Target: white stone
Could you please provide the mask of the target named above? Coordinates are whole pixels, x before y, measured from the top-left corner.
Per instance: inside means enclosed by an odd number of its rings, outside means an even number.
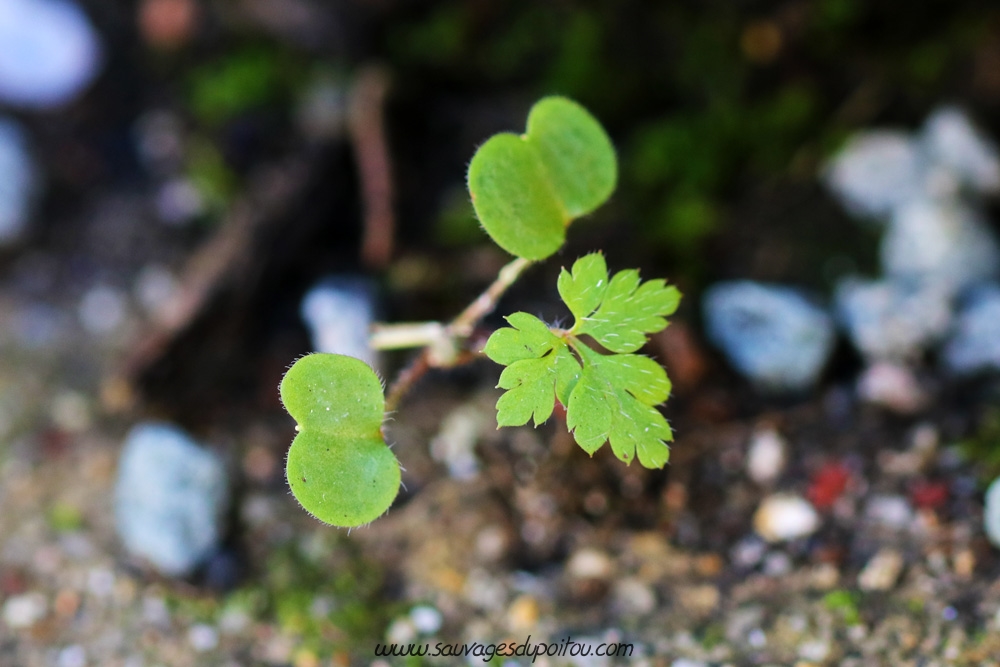
[[[649,614],[655,610],[657,603],[656,595],[652,588],[637,578],[628,577],[615,582],[612,592],[615,608],[620,612],[627,615],[641,616]]]
[[[960,182],[981,193],[994,194],[1000,192],[1000,155],[995,144],[974,126],[963,110],[951,106],[938,109],[925,121],[922,138],[928,156],[935,162],[952,172]]]
[[[177,428],[167,424],[143,423],[133,428],[128,435],[121,457],[115,491],[116,528],[128,551],[149,560],[158,570],[169,576],[186,576],[217,548],[224,530],[223,522],[228,503],[228,476],[223,462],[212,452],[200,446]]]
[[[47,612],[47,600],[41,593],[33,592],[10,597],[5,601],[2,610],[2,617],[7,626],[14,629],[30,627],[43,618]]]
[[[135,280],[133,292],[136,299],[142,307],[149,315],[159,318],[166,306],[174,296],[178,288],[178,282],[170,270],[160,264],[148,264],[141,270]]]
[[[411,609],[409,616],[411,622],[419,633],[427,635],[432,635],[436,633],[441,629],[443,622],[443,617],[440,611],[434,607],[427,605],[419,605]]]
[[[887,276],[932,284],[954,293],[979,282],[993,278],[1000,272],[1000,253],[995,236],[989,226],[974,209],[958,201],[922,199],[914,201],[898,209],[893,217],[887,233],[882,239],[881,258],[883,269]]]
[[[57,662],[57,667],[85,667],[87,663],[87,657],[85,649],[80,644],[75,644],[66,647],[59,651]]]
[[[1000,285],[992,283],[977,288],[968,295],[956,319],[956,325],[952,337],[944,347],[942,359],[947,369],[956,374],[970,374],[989,370],[1000,371]]]
[[[59,106],[73,99],[94,79],[101,65],[101,50],[97,35],[87,17],[78,5],[68,0],[2,0],[0,7],[0,102],[31,108],[49,108]]]
[[[184,226],[205,212],[206,206],[203,196],[194,183],[185,178],[175,178],[163,184],[157,193],[155,202],[158,217],[163,222],[173,226]]]
[[[368,280],[353,276],[338,276],[324,279],[312,288],[303,299],[300,311],[311,332],[314,351],[347,355],[360,359],[375,368],[377,364],[377,354],[369,345],[368,338],[375,314],[375,288]]]
[[[576,551],[570,558],[566,566],[566,571],[569,576],[576,579],[595,579],[602,580],[610,578],[614,570],[614,564],[610,557],[602,551],[588,547]]]
[[[984,514],[983,516],[985,532],[990,542],[995,546],[1000,548],[1000,478],[996,478],[989,486],[985,494],[984,503]]]
[[[707,335],[726,355],[735,368],[762,389],[773,391],[795,391],[807,389],[817,381],[832,351],[835,340],[832,318],[794,289],[748,281],[716,283],[705,294],[702,302]]]
[[[780,493],[769,496],[763,500],[753,518],[754,528],[759,535],[769,542],[787,541],[807,537],[816,531],[820,525],[820,517],[811,504],[800,496],[788,493]]]
[[[877,362],[864,370],[857,380],[857,391],[859,398],[865,402],[881,406],[899,414],[907,415],[917,413],[928,404],[930,397],[920,385],[912,370],[908,366],[889,362]]]
[[[898,207],[924,194],[925,159],[919,144],[907,133],[891,130],[876,130],[855,134],[827,167],[824,176],[827,185],[851,214],[868,218],[886,218]]]
[[[78,313],[81,324],[90,333],[96,335],[105,335],[115,332],[123,323],[127,314],[127,303],[124,293],[119,289],[104,285],[99,285],[88,290],[83,296],[78,307]]]
[[[28,139],[21,125],[10,119],[0,117],[0,246],[15,241],[21,237],[28,223],[32,203],[39,190],[39,181],[38,172],[28,145]]]
[[[884,548],[879,550],[865,566],[858,576],[858,585],[861,590],[872,591],[885,591],[890,589],[895,585],[904,566],[903,556],[897,550],[890,548]]]
[[[831,646],[829,640],[819,639],[811,639],[801,643],[798,647],[798,656],[804,660],[816,663],[823,663],[829,658],[831,651]]]
[[[417,637],[418,632],[412,621],[409,617],[402,617],[394,620],[389,626],[386,631],[386,641],[391,643],[404,644],[412,642]]]
[[[946,287],[930,281],[879,280],[870,281],[849,277],[837,283],[834,298],[838,319],[842,323],[855,347],[868,359],[909,359],[919,356],[926,348],[940,340],[947,332],[952,322],[951,293]]]
[[[787,463],[787,444],[782,436],[774,428],[764,428],[753,432],[748,450],[746,464],[749,477],[759,485],[769,485],[776,481],[782,473]]]
[[[902,530],[909,527],[912,523],[914,518],[914,511],[906,498],[896,495],[876,495],[871,497],[865,507],[864,514],[868,520],[887,528],[898,530]]]
[[[188,640],[193,649],[198,652],[206,652],[215,649],[219,643],[219,636],[217,630],[213,627],[206,624],[201,623],[191,626],[188,632]]]
[[[450,476],[456,479],[467,480],[475,478],[479,471],[479,462],[475,452],[475,446],[485,424],[484,410],[472,403],[460,406],[448,414],[444,420],[438,433],[431,441],[429,447],[432,458],[448,467]]]

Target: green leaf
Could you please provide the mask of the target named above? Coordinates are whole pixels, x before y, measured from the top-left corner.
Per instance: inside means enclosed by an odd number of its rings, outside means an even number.
[[[557,286],[560,295],[578,322],[595,311],[602,301],[608,285],[608,271],[603,255],[599,253],[591,253],[577,260],[574,264],[570,273],[564,267],[559,276]]]
[[[565,341],[554,335],[540,319],[520,311],[505,318],[515,328],[502,328],[492,334],[484,349],[485,354],[494,361],[507,366],[500,378],[498,386],[507,390],[497,403],[497,426],[516,426],[526,424],[532,417],[536,426],[550,418],[556,397],[565,404],[580,373],[580,367]]]
[[[513,326],[499,329],[490,336],[483,351],[490,359],[502,365],[507,365],[520,360],[539,358],[553,348],[563,343],[541,320],[527,313],[517,312],[504,318]]]
[[[575,218],[590,212],[606,201],[614,189],[617,178],[617,164],[613,146],[600,124],[583,107],[565,98],[548,96],[535,104],[529,114],[526,134],[519,136],[508,133],[495,135],[482,145],[473,157],[468,171],[468,185],[476,214],[486,231],[500,247],[517,256],[531,260],[544,259],[557,251],[564,243],[566,226]]]
[[[615,189],[617,178],[617,164],[613,146],[600,123],[580,105],[564,97],[547,97],[536,103],[528,114],[527,136],[537,147],[558,199],[570,217],[575,218],[591,212],[607,200]]]
[[[628,465],[637,454],[641,464],[648,468],[660,468],[669,460],[669,447],[665,444],[673,439],[672,431],[661,413],[653,406],[666,398],[670,388],[665,372],[650,359],[636,355],[619,355],[603,356],[583,346],[577,346],[577,350],[584,362],[583,371],[571,394],[567,408],[567,424],[579,446],[592,455],[606,442],[610,442],[614,454]]]
[[[323,522],[338,526],[351,527],[369,523],[387,510],[397,495],[400,484],[400,470],[397,460],[382,438],[381,427],[384,414],[384,400],[380,381],[369,366],[356,358],[333,354],[310,354],[298,360],[287,372],[280,385],[281,399],[287,411],[297,422],[299,431],[289,450],[286,469],[287,479],[294,496],[307,511]]]
[[[535,426],[547,420],[551,415],[557,394],[562,401],[568,401],[570,389],[580,375],[580,365],[564,343],[540,358],[519,360],[509,365],[501,375],[498,386],[507,390],[497,403],[497,426],[516,426],[526,424],[533,415]]]
[[[524,138],[505,133],[494,136],[478,149],[469,167],[468,184],[476,214],[488,233],[499,246],[514,255],[533,260],[543,259],[554,253],[563,245],[565,238],[566,213],[554,195],[539,154]]]
[[[625,270],[617,273],[612,277],[596,310],[582,317],[574,312],[577,319],[572,331],[578,334],[588,334],[610,351],[621,353],[636,351],[646,343],[648,334],[663,330],[667,325],[666,316],[672,314],[679,304],[680,293],[674,286],[666,286],[665,281],[658,279],[640,283],[638,270]],[[596,287],[595,275],[590,277]],[[572,310],[575,305],[567,303]],[[575,307],[580,308],[578,300]]]
[[[556,398],[567,408],[567,425],[579,446],[591,455],[608,442],[617,457],[628,464],[637,456],[643,467],[660,468],[670,459],[667,443],[673,439],[672,429],[655,406],[667,400],[672,386],[663,368],[651,358],[631,353],[645,344],[648,334],[666,327],[665,316],[675,312],[681,294],[658,279],[642,283],[636,270],[620,271],[609,280],[606,262],[601,254],[593,253],[577,260],[570,271],[562,269],[558,281],[558,291],[576,319],[572,329],[553,331],[537,318],[525,313],[515,313],[507,318],[512,327],[499,329],[489,339],[483,351],[493,360],[506,366],[497,385],[506,390],[497,403],[499,427],[522,425],[533,419],[536,426],[551,417]],[[604,355],[588,347],[576,336],[587,333],[613,354]]]

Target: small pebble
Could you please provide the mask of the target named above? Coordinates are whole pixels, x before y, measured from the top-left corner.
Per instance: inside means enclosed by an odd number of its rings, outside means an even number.
[[[952,321],[951,296],[949,291],[937,283],[924,281],[887,280],[867,281],[852,276],[840,280],[835,288],[834,298],[838,320],[845,329],[855,347],[868,359],[904,360],[918,357],[926,348],[940,340],[948,331]]]
[[[28,138],[21,126],[13,120],[0,116],[0,246],[16,241],[21,237],[28,223],[33,200],[39,188],[37,168],[28,146]]]
[[[965,548],[957,551],[953,557],[953,565],[955,574],[962,578],[966,579],[971,578],[975,570],[976,560],[975,553],[970,549]]]
[[[371,282],[359,276],[337,276],[326,278],[312,287],[303,299],[300,310],[301,316],[308,326],[312,337],[314,351],[352,356],[364,361],[374,368],[377,364],[377,353],[369,347],[368,336],[375,317],[375,288]]]
[[[403,644],[412,642],[418,636],[418,631],[413,622],[409,617],[402,617],[395,620],[390,624],[386,632],[386,641],[392,643]]]
[[[443,620],[441,612],[437,609],[428,605],[420,605],[411,609],[409,616],[412,623],[419,633],[427,635],[432,635],[438,632],[442,626]]]
[[[485,424],[484,412],[479,406],[470,403],[458,407],[448,414],[442,423],[439,431],[430,444],[431,457],[448,467],[449,475],[455,479],[466,480],[475,478],[479,471],[479,462],[474,450]]]
[[[875,130],[855,134],[827,168],[824,177],[828,187],[851,214],[866,218],[885,218],[901,205],[923,194],[925,161],[919,146],[907,133],[890,130]]]
[[[817,509],[828,509],[832,507],[845,491],[851,476],[850,468],[839,462],[827,462],[811,476],[810,483],[806,495]]]
[[[984,499],[984,513],[983,515],[984,527],[987,537],[994,546],[1000,548],[1000,478],[996,478],[988,487]]]
[[[769,542],[775,542],[793,540],[811,535],[819,528],[820,518],[816,511],[808,501],[794,494],[782,493],[769,496],[763,500],[753,518],[753,525],[758,534]]]
[[[868,403],[881,406],[900,415],[913,415],[926,407],[930,400],[928,395],[921,387],[912,370],[908,366],[887,362],[877,362],[864,370],[857,380],[857,390],[859,398]]]
[[[87,655],[85,649],[79,645],[70,645],[59,651],[57,662],[57,667],[85,667],[87,662]]]
[[[801,643],[798,648],[798,654],[800,658],[818,663],[824,663],[829,657],[832,651],[831,646],[829,641],[821,639],[813,639]]]
[[[1000,248],[992,228],[975,209],[957,200],[918,200],[897,210],[881,245],[881,260],[884,272],[891,278],[928,284],[955,294],[978,283],[995,278],[1000,270]]]
[[[942,359],[946,368],[953,373],[961,375],[971,375],[979,372],[1000,370],[1000,284],[988,283],[977,287],[965,297],[957,318],[953,335],[944,347]]]
[[[584,548],[574,553],[567,562],[566,571],[570,577],[578,579],[592,579],[605,580],[611,577],[614,571],[614,564],[611,558],[602,551],[590,548]]]
[[[925,122],[922,134],[923,143],[926,151],[934,161],[955,174],[958,180],[976,191],[986,194],[995,194],[1000,191],[1000,155],[995,144],[974,126],[966,114],[958,107],[944,107],[935,111]]]
[[[630,577],[616,581],[612,589],[613,606],[622,614],[632,616],[643,616],[649,614],[656,608],[657,602],[656,595],[653,589],[639,579]]]
[[[763,630],[757,628],[750,631],[747,636],[747,643],[754,648],[763,648],[767,643],[767,637]]]
[[[778,392],[801,391],[816,383],[832,351],[835,340],[832,318],[794,289],[748,281],[716,283],[706,292],[702,303],[707,334],[711,341],[723,351],[736,369],[761,389]]]
[[[127,307],[124,294],[118,289],[107,286],[96,286],[86,292],[80,302],[78,309],[78,315],[81,323],[88,332],[95,335],[104,335],[112,333],[121,326],[125,319],[127,312]]]
[[[217,550],[224,529],[223,521],[228,503],[228,475],[224,463],[211,451],[202,447],[173,425],[154,423],[143,423],[134,427],[127,437],[120,461],[115,490],[116,528],[127,549],[132,553],[146,559],[167,576],[185,576]]]
[[[209,625],[200,623],[192,626],[188,631],[188,640],[191,646],[198,652],[205,652],[213,650],[218,646],[219,638],[217,630]]]
[[[889,548],[882,548],[875,554],[858,575],[858,585],[862,590],[871,591],[887,591],[894,587],[904,566],[903,555],[896,550]]]
[[[494,562],[499,560],[506,554],[509,547],[509,539],[507,531],[502,527],[498,525],[492,525],[484,528],[477,534],[475,542],[475,550],[478,557],[482,560],[488,562]]]
[[[781,577],[786,575],[792,571],[794,565],[789,555],[782,551],[772,551],[765,556],[763,564],[763,570],[764,574],[774,577]]]
[[[4,0],[0,7],[0,74],[0,101],[23,107],[44,109],[61,106],[76,97],[97,75],[102,59],[98,37],[87,16],[76,3],[66,0]]]
[[[754,537],[748,537],[742,539],[734,545],[730,553],[730,557],[734,565],[741,568],[751,569],[761,562],[767,550],[766,543]]]
[[[721,595],[719,588],[711,584],[702,584],[700,585],[686,585],[678,586],[676,590],[676,598],[686,613],[698,616],[704,616],[713,612],[720,603]]]
[[[30,627],[43,618],[47,612],[47,599],[40,593],[32,592],[10,597],[4,602],[2,610],[2,617],[7,626],[14,629]]]
[[[787,464],[787,444],[783,437],[773,428],[762,428],[752,433],[746,461],[747,473],[754,482],[761,485],[770,485],[779,478]]]
[[[539,619],[539,607],[535,598],[529,595],[521,595],[512,602],[508,609],[506,614],[507,626],[513,632],[526,631],[532,629],[537,623]]]
[[[887,528],[898,530],[904,530],[912,524],[915,515],[912,507],[904,497],[895,495],[875,495],[869,499],[864,510],[865,519]]]
[[[161,321],[166,321],[166,308],[171,299],[177,293],[178,284],[171,271],[162,265],[150,264],[142,268],[135,280],[133,291],[135,298],[149,316]]]

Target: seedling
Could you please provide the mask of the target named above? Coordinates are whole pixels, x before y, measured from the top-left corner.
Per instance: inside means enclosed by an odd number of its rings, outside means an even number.
[[[336,354],[309,354],[293,364],[280,385],[281,399],[299,429],[287,456],[287,477],[292,492],[305,509],[325,523],[347,527],[369,523],[390,508],[400,485],[400,466],[385,441],[382,425],[384,414],[395,410],[409,386],[430,367],[452,367],[483,353],[504,367],[498,386],[506,390],[497,403],[497,427],[544,423],[552,415],[557,399],[566,409],[566,424],[579,446],[591,456],[608,441],[614,454],[627,464],[637,457],[644,468],[662,468],[668,461],[672,430],[656,406],[668,398],[671,386],[663,367],[650,358],[636,353],[653,333],[662,330],[679,303],[680,293],[662,280],[640,281],[638,270],[622,270],[611,276],[601,253],[587,254],[561,273],[556,287],[575,320],[569,330],[549,326],[531,314],[520,312],[505,317],[510,325],[493,332],[483,350],[468,349],[472,330],[531,263],[548,258],[563,246],[568,224],[604,204],[616,185],[617,167],[613,146],[602,127],[584,108],[563,97],[547,97],[536,103],[529,113],[526,134],[496,134],[478,149],[469,167],[468,184],[476,214],[491,239],[517,258],[502,269],[492,285],[452,321],[383,325],[375,328],[369,341],[375,349],[423,348],[411,366],[404,370],[383,399],[382,384],[372,369],[360,360]]]

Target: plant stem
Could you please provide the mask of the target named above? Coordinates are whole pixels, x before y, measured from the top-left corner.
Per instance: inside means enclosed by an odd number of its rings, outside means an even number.
[[[475,355],[463,350],[460,342],[464,342],[470,337],[479,321],[493,310],[501,296],[530,264],[530,260],[518,258],[503,267],[494,282],[446,326],[436,322],[391,324],[387,325],[379,324],[374,327],[369,340],[372,349],[398,349],[410,347],[423,347],[420,353],[401,371],[396,379],[388,388],[386,400],[386,412],[393,412],[408,391],[431,367],[450,367],[471,361]]]
[[[396,411],[402,399],[409,390],[430,368],[429,357],[426,347],[401,371],[388,389],[385,402],[385,412],[388,414]]]

